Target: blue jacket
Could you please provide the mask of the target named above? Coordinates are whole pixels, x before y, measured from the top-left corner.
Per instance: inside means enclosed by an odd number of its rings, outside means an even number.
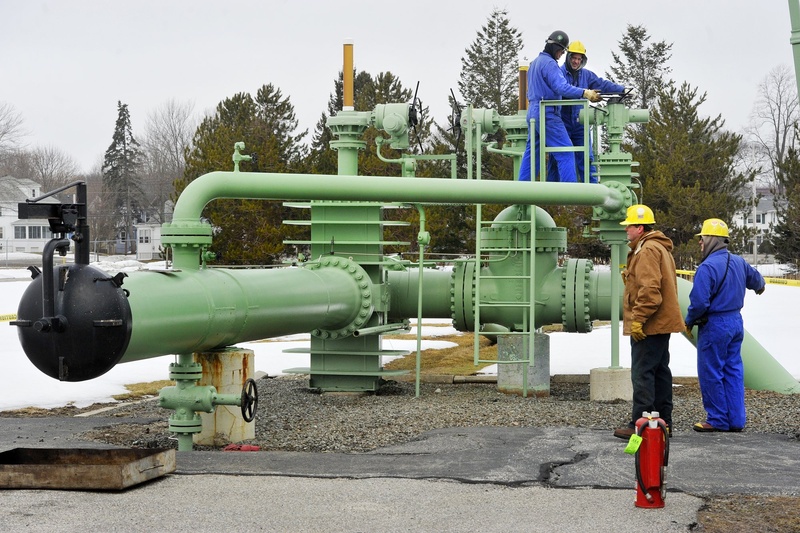
[[[569,85],[554,58],[545,52],[541,52],[530,64],[527,77],[527,95],[529,106],[527,115],[528,119],[535,118],[539,123],[539,100],[579,99],[583,97],[583,89]],[[548,106],[546,113],[557,115],[559,106]]]
[[[576,87],[596,90],[603,93],[621,93],[625,90],[624,86],[619,85],[599,77],[594,73],[586,68],[582,68],[575,73],[570,73],[565,62],[560,69],[567,83]],[[575,134],[583,134],[583,125],[578,122],[578,116],[582,106],[572,105],[570,106],[563,106],[561,112],[563,121],[571,137]]]
[[[745,291],[749,289],[756,291],[764,288],[765,282],[761,274],[738,255],[730,254],[726,248],[712,253],[699,265],[695,274],[693,287],[690,293],[690,303],[685,320],[685,324],[692,324],[699,318],[707,314],[719,314],[731,312],[740,312],[744,304]],[[727,264],[728,270],[726,277],[725,273]]]

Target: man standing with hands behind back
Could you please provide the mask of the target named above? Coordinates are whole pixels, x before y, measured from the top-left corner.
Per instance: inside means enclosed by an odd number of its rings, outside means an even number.
[[[760,295],[764,291],[765,281],[760,273],[742,258],[728,252],[729,234],[727,224],[719,218],[706,219],[699,234],[702,259],[695,273],[686,320],[686,336],[691,339],[693,326],[698,323],[697,356],[698,379],[704,407],[707,413],[707,421],[695,423],[693,429],[698,432],[741,431],[746,424],[744,373],[741,348],[744,337],[743,320],[741,314],[746,290],[750,289]]]
[[[645,412],[657,411],[672,433],[672,375],[669,366],[670,359],[669,348],[670,334],[684,331],[684,324],[678,300],[676,268],[672,253],[673,243],[664,233],[653,229],[655,222],[652,210],[647,206],[639,204],[628,207],[626,219],[619,224],[626,226],[630,250],[627,257],[627,267],[622,273],[625,284],[623,299],[623,335],[631,335],[631,378],[633,389],[633,404],[631,418],[628,425],[614,430],[614,436],[628,440],[635,430],[635,421]]]

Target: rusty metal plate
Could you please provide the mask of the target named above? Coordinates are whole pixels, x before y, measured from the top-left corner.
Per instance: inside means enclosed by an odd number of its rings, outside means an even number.
[[[175,471],[176,467],[176,454],[174,449],[58,449],[36,448],[17,448],[0,453],[0,489],[56,489],[79,490],[121,490]]]

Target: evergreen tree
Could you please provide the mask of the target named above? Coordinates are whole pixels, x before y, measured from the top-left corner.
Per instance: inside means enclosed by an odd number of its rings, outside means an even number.
[[[792,270],[796,273],[800,270],[800,151],[796,148],[790,148],[789,152],[779,165],[778,169],[783,192],[775,195],[775,205],[777,210],[778,222],[773,228],[771,241],[775,251],[775,258],[782,263],[792,266]]]
[[[185,175],[176,185],[178,194],[194,179],[211,171],[231,169],[231,160],[235,142],[244,141],[247,153],[252,156],[252,161],[240,163],[240,171],[279,173],[305,172],[304,158],[306,150],[301,141],[308,132],[296,133],[298,123],[291,101],[270,83],[257,90],[255,98],[247,93],[239,93],[219,103],[214,115],[204,118],[194,135],[193,146],[187,157]],[[280,203],[256,200],[216,200],[205,207],[203,214],[211,223],[215,231],[212,248],[225,264],[264,264],[278,261],[287,252],[282,241],[293,236],[293,227],[282,225],[283,220],[289,217],[289,210]]]
[[[461,59],[462,67],[458,87],[463,99],[475,108],[490,108],[505,116],[518,114],[519,55],[523,46],[521,32],[510,24],[506,10],[494,9]],[[475,253],[476,211],[472,206],[437,206],[428,208],[428,229],[431,234],[431,253],[456,254]],[[458,124],[459,112],[463,106],[450,93],[448,97],[453,111],[444,127],[436,124],[433,151],[438,154],[457,153],[457,174],[464,178],[467,173],[463,135]],[[481,179],[513,180],[513,160],[509,157],[484,151],[481,158]],[[493,205],[483,205],[481,218],[485,221],[493,219],[505,206]],[[437,163],[431,173],[437,177],[450,178],[450,161]],[[484,135],[482,142],[495,142],[501,147],[505,141],[505,132],[501,130],[491,135]]]
[[[667,64],[671,57],[672,42],[668,44],[664,41],[649,43],[651,38],[644,26],[635,26],[628,24],[626,32],[618,43],[620,48],[620,54],[612,52],[613,64],[610,69],[610,73],[606,72],[605,77],[622,85],[635,88],[636,92],[636,100],[632,107],[641,108],[649,108],[658,100],[658,95],[673,82],[667,78],[672,70]]]
[[[404,88],[400,80],[390,72],[381,73],[374,77],[365,71],[354,73],[353,87],[354,95],[354,110],[359,111],[372,111],[378,104],[401,103],[406,102],[411,103],[414,95],[411,89]],[[330,142],[337,139],[327,127],[328,118],[337,114],[343,108],[343,75],[340,71],[329,99],[327,113],[323,113],[316,125],[311,145],[309,157],[311,172],[321,174],[338,174],[337,152],[330,147]],[[359,174],[364,175],[400,175],[400,166],[390,166],[378,158],[375,140],[379,134],[388,139],[387,135],[370,126],[365,133],[363,139],[366,143],[365,149],[359,153]],[[423,123],[417,126],[418,139],[410,132],[411,151],[415,149],[418,140],[425,146],[429,133],[429,125]],[[402,153],[383,145],[382,154],[387,159],[398,159]]]
[[[742,188],[754,178],[736,171],[735,164],[741,141],[741,136],[724,130],[724,122],[719,115],[715,118],[701,118],[697,109],[706,99],[706,94],[698,95],[698,90],[685,83],[678,89],[669,85],[659,95],[647,126],[633,131],[633,159],[639,162],[641,188],[639,200],[653,209],[658,226],[675,244],[674,254],[679,268],[689,268],[701,258],[695,237],[704,219],[714,217],[729,221],[746,206],[741,193]],[[737,240],[732,234],[732,244]]]
[[[127,105],[118,101],[118,116],[111,144],[106,151],[101,171],[103,176],[103,185],[110,204],[116,208],[120,220],[119,227],[124,238],[126,254],[135,250],[135,242],[132,225],[140,220],[140,207],[142,203],[143,194],[140,175],[143,159],[143,153],[138,143],[133,136],[130,116]]]
[[[501,115],[509,115],[516,114],[518,105],[518,60],[523,44],[521,32],[510,24],[507,11],[495,8],[490,15],[488,21],[478,32],[476,38],[466,50],[466,55],[460,59],[462,68],[458,88],[463,98],[477,108],[490,108],[495,110]]]

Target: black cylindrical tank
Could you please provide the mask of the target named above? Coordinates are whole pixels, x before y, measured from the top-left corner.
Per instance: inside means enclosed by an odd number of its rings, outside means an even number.
[[[63,381],[83,381],[98,377],[114,367],[123,355],[130,339],[131,327],[131,313],[125,290],[121,288],[123,275],[111,276],[99,269],[88,265],[75,264],[54,266],[51,273],[45,272],[35,277],[21,298],[16,319],[12,324],[17,326],[20,342],[28,358],[43,373]],[[48,302],[43,302],[43,286],[52,286],[52,317]],[[52,283],[44,283],[47,275],[53,275]]]

